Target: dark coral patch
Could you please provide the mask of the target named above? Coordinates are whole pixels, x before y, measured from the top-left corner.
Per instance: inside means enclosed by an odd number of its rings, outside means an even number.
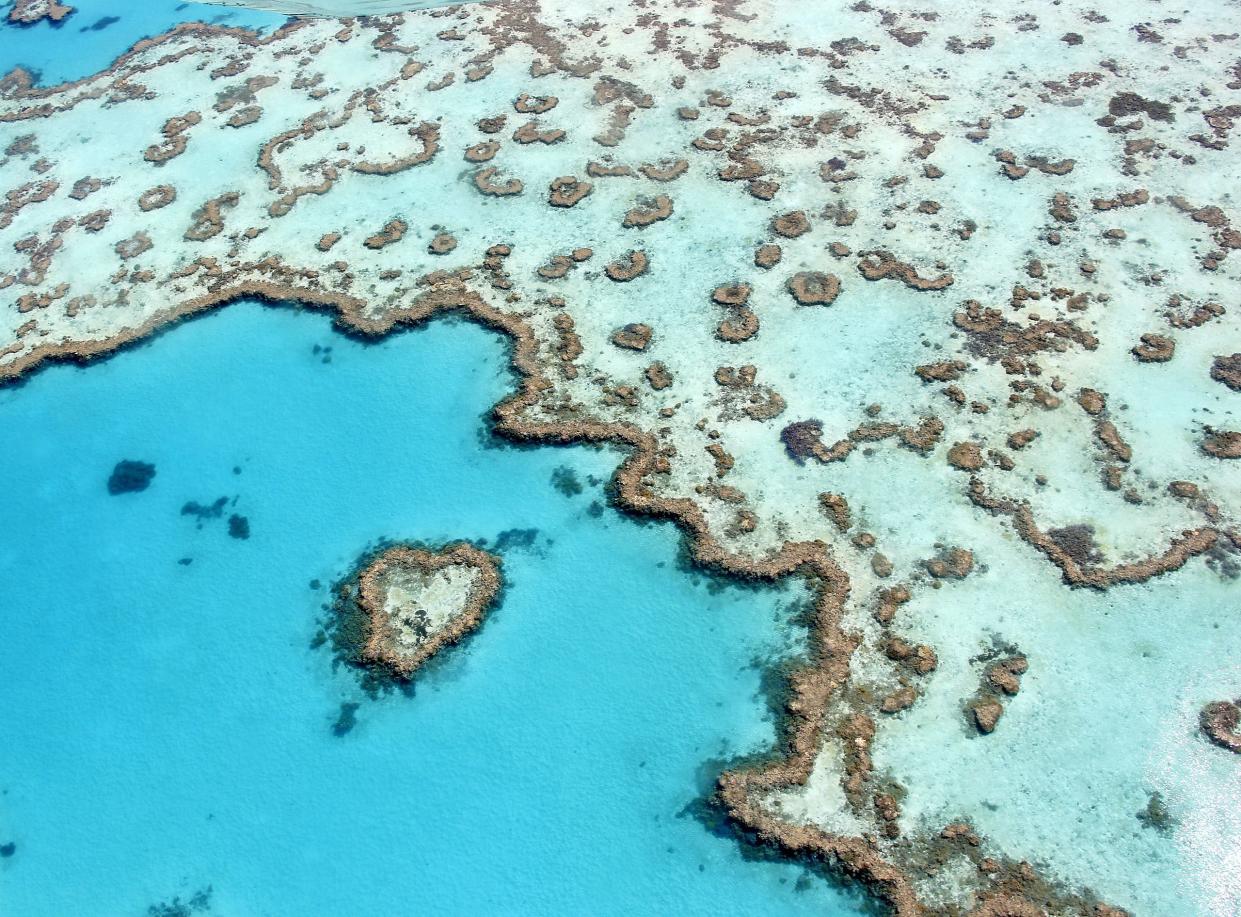
[[[143,491],[149,486],[156,473],[155,464],[132,460],[122,460],[116,464],[107,482],[108,492],[112,495]]]
[[[234,538],[244,540],[250,538],[250,525],[247,517],[237,514],[232,514],[229,519],[229,535]]]

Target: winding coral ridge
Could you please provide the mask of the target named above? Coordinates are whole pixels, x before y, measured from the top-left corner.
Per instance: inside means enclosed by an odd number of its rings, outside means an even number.
[[[877,773],[870,754],[890,723],[929,691],[937,653],[894,629],[912,596],[973,575],[974,552],[937,545],[966,542],[984,563],[1000,517],[1073,585],[1105,590],[1173,572],[1201,554],[1224,563],[1241,548],[1230,437],[1241,423],[1221,331],[1236,329],[1238,231],[1218,189],[1241,178],[1230,135],[1241,108],[1236,39],[1200,13],[1154,26],[1070,3],[1040,13],[966,5],[947,18],[854,5],[637,0],[602,23],[566,0],[502,0],[492,5],[390,17],[291,23],[270,36],[193,24],[139,44],[103,74],[44,90],[19,70],[0,80],[0,245],[18,254],[0,280],[0,379],[13,380],[51,360],[92,360],[188,317],[246,297],[332,310],[341,330],[372,338],[454,311],[510,337],[519,390],[494,409],[495,429],[518,440],[616,444],[630,450],[613,483],[624,510],[677,522],[697,562],[751,580],[805,577],[815,594],[806,664],[790,675],[777,756],[721,775],[717,796],[737,826],[758,841],[860,878],[898,913],[1115,915],[1072,875],[1062,884],[996,852],[963,820],[931,826],[902,819],[898,777]],[[838,761],[842,830],[784,816],[774,801]],[[911,526],[909,505],[931,492],[952,512]],[[971,67],[969,81],[953,80],[944,59]],[[373,657],[408,675],[417,665],[382,656]],[[653,53],[667,64],[657,72],[636,63]]]

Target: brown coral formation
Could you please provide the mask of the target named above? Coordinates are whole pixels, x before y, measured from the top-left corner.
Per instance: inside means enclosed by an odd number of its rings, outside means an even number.
[[[690,164],[684,159],[664,161],[657,165],[648,163],[641,166],[639,170],[649,180],[660,182],[668,182],[676,180],[688,170]]]
[[[1233,701],[1217,701],[1206,704],[1200,712],[1200,726],[1203,732],[1213,743],[1226,750],[1241,754],[1241,697]]]
[[[624,259],[618,259],[607,264],[604,269],[607,276],[615,282],[628,282],[648,272],[650,262],[645,252],[637,250],[631,250]]]
[[[15,0],[8,14],[8,21],[15,24],[27,26],[35,24],[45,19],[54,24],[59,24],[76,10],[73,6],[61,3],[57,0]]]
[[[841,285],[839,278],[834,275],[815,271],[808,271],[795,273],[787,282],[786,289],[800,305],[830,305],[839,295]]]
[[[1094,416],[1100,415],[1106,408],[1106,399],[1104,395],[1096,390],[1088,388],[1084,388],[1079,392],[1077,400],[1079,404],[1087,414]]]
[[[758,332],[760,324],[757,314],[746,306],[753,288],[747,283],[735,282],[716,287],[712,294],[712,301],[729,309],[729,315],[718,324],[715,334],[717,339],[731,343],[740,343],[750,339]]]
[[[1146,333],[1141,336],[1141,342],[1132,348],[1133,355],[1141,362],[1166,362],[1172,359],[1175,352],[1175,341],[1168,336],[1155,333]]]
[[[564,278],[574,266],[573,258],[563,255],[555,255],[548,262],[540,266],[537,270],[538,275],[545,279],[552,280]]]
[[[206,202],[192,214],[193,223],[184,233],[185,240],[200,242],[208,240],[221,232],[224,227],[223,211],[236,206],[240,196],[235,192],[229,192]]]
[[[149,250],[153,247],[153,242],[145,232],[138,231],[134,236],[116,243],[115,251],[122,260],[127,260],[135,258]]]
[[[640,351],[645,351],[651,342],[653,335],[653,330],[649,325],[641,323],[631,323],[613,331],[609,339],[615,346],[625,349]]]
[[[984,461],[981,446],[977,442],[964,441],[955,444],[950,448],[947,457],[949,464],[960,470],[973,472],[983,468]]]
[[[1211,378],[1225,385],[1234,391],[1241,392],[1241,352],[1225,356],[1215,356],[1210,373]]]
[[[1209,428],[1200,443],[1200,450],[1210,456],[1220,459],[1234,459],[1241,458],[1241,431],[1228,431]]]
[[[1003,698],[1016,696],[1020,690],[1021,678],[1028,670],[1028,661],[1024,655],[1013,653],[989,664],[985,669],[978,692],[966,705],[967,718],[981,734],[989,734],[994,731],[1005,711]]]
[[[531,121],[523,125],[513,133],[512,139],[518,143],[525,144],[540,143],[546,145],[558,143],[565,138],[566,132],[561,129],[552,129],[540,130],[536,121]]]
[[[257,122],[262,117],[262,108],[258,106],[248,106],[240,109],[225,122],[228,126],[235,128],[243,127]]]
[[[77,200],[83,200],[92,194],[98,191],[104,186],[104,182],[98,178],[90,177],[85,177],[75,182],[69,194],[70,198]]]
[[[653,390],[660,391],[669,388],[673,382],[673,378],[671,374],[663,363],[658,361],[648,366],[645,371],[645,375],[649,384]]]
[[[452,234],[445,232],[439,232],[434,236],[432,240],[428,245],[428,250],[431,254],[440,255],[448,254],[457,248],[457,239]],[[369,248],[369,239],[367,244]]]
[[[989,734],[994,731],[998,722],[1004,711],[1003,705],[993,697],[983,697],[972,701],[969,706],[969,716],[979,732],[983,734]]]
[[[1095,423],[1096,436],[1101,444],[1108,450],[1116,460],[1127,464],[1132,458],[1132,449],[1120,434],[1115,424],[1108,420],[1097,419]]]
[[[550,183],[549,201],[553,206],[565,208],[574,206],[590,194],[594,186],[589,182],[580,180],[573,176],[563,176],[555,179]]]
[[[755,265],[764,269],[769,269],[779,263],[782,257],[782,250],[780,246],[772,243],[766,243],[756,248],[754,259]]]
[[[1038,528],[1030,505],[989,495],[980,480],[971,477],[968,494],[975,504],[994,513],[1011,516],[1015,530],[1020,537],[1046,555],[1062,572],[1064,580],[1071,585],[1103,589],[1122,583],[1139,583],[1181,567],[1190,559],[1211,549],[1218,537],[1216,530],[1208,527],[1185,531],[1173,539],[1164,552],[1136,561],[1106,567],[1099,564],[1102,559],[1092,552],[1089,558],[1058,542],[1051,532]],[[1237,444],[1241,448],[1241,433]]]
[[[958,547],[951,547],[940,552],[938,556],[924,562],[924,566],[929,574],[936,579],[962,579],[971,573],[974,567],[974,557],[971,551]]]
[[[673,214],[673,202],[667,195],[662,194],[650,199],[645,199],[640,202],[641,206],[630,209],[626,214],[622,225],[626,228],[643,228],[666,219]]]
[[[1020,689],[1020,679],[1028,670],[1028,662],[1025,656],[1019,655],[1012,655],[992,664],[986,669],[985,678],[989,686],[1007,696],[1016,696]]]
[[[715,335],[719,340],[730,343],[741,343],[750,339],[758,333],[760,326],[759,318],[751,309],[744,307],[735,307],[731,311],[729,316],[721,321],[716,329]]]
[[[149,146],[144,153],[144,158],[153,164],[159,166],[184,153],[188,146],[189,139],[187,135],[188,131],[202,121],[202,115],[196,111],[190,111],[184,115],[169,118],[161,129],[165,140],[160,144]]]
[[[716,287],[712,294],[712,300],[719,305],[734,307],[744,306],[748,301],[753,288],[747,283],[733,282]]]
[[[772,231],[779,235],[790,239],[799,237],[809,231],[811,227],[809,219],[805,212],[799,210],[781,214],[773,219],[771,225]]]
[[[823,426],[821,421],[811,419],[791,423],[782,429],[780,436],[789,457],[799,464],[810,458],[825,463],[845,458],[856,445],[850,440],[844,439],[829,448],[822,441]]]
[[[851,523],[851,518],[849,506],[847,500],[843,495],[834,493],[820,493],[819,498],[820,506],[841,532],[847,531]]]
[[[928,416],[921,419],[916,426],[901,426],[896,430],[896,434],[904,446],[923,454],[929,453],[939,441],[944,430],[944,422],[933,416]]]
[[[591,177],[599,178],[610,177],[633,177],[634,171],[630,166],[624,165],[608,165],[594,161],[590,161],[587,165],[587,174]]]
[[[171,203],[176,199],[177,193],[173,186],[164,184],[153,187],[142,193],[138,199],[138,206],[144,213],[161,208]]]
[[[494,180],[499,171],[496,167],[487,167],[474,174],[474,183],[477,189],[485,195],[499,197],[513,196],[521,193],[524,189],[524,183],[520,180],[515,178],[500,182]]]
[[[1015,450],[1020,450],[1025,448],[1031,443],[1040,435],[1038,431],[1027,428],[1013,433],[1008,436],[1006,441],[1009,448]]]
[[[394,546],[369,559],[356,577],[356,583],[342,587],[338,610],[342,615],[357,614],[364,620],[356,652],[359,663],[369,667],[381,667],[398,680],[409,681],[422,665],[448,645],[455,644],[479,626],[501,589],[500,558],[462,541],[436,551],[410,546]],[[469,586],[463,590],[453,582],[433,582],[447,571],[459,571]]]
[[[499,152],[500,144],[495,141],[482,141],[467,148],[464,153],[464,157],[468,162],[479,163],[490,161]]]
[[[925,382],[949,382],[958,380],[967,369],[967,364],[960,360],[951,360],[915,366],[915,373]]]
[[[889,251],[878,250],[863,253],[857,269],[867,280],[875,281],[887,278],[898,279],[912,289],[923,291],[941,290],[951,285],[955,280],[950,273],[943,273],[933,278],[923,278],[911,264],[897,260]]]
[[[576,325],[572,317],[568,313],[560,312],[553,317],[553,326],[557,332],[558,340],[556,348],[556,355],[561,362],[560,369],[565,378],[576,378],[579,372],[574,362],[584,351],[580,336],[575,332]]]
[[[517,112],[525,114],[543,114],[557,106],[559,100],[556,96],[535,97],[523,92],[514,102],[514,108]]]
[[[401,240],[408,229],[408,224],[400,219],[393,219],[384,224],[381,230],[366,238],[363,243],[368,249],[378,250]]]

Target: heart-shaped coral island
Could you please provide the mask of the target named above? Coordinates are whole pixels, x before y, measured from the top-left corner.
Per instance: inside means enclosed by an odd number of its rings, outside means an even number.
[[[409,682],[417,670],[446,646],[452,645],[477,628],[496,600],[502,585],[499,557],[465,542],[457,542],[438,549],[399,544],[363,558],[354,574],[339,586],[332,640],[340,657],[384,681]]]

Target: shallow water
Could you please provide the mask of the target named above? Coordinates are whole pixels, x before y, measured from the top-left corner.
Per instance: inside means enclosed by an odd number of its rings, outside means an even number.
[[[912,634],[939,647],[939,666],[925,704],[889,723],[875,754],[877,767],[910,776],[902,813],[912,823],[941,824],[965,813],[1007,852],[1037,862],[1054,875],[1069,874],[1137,914],[1232,914],[1241,909],[1241,888],[1236,871],[1222,865],[1236,855],[1238,772],[1235,762],[1204,741],[1198,732],[1198,712],[1212,697],[1225,695],[1241,676],[1241,669],[1225,650],[1241,638],[1235,584],[1200,566],[1171,577],[1105,591],[1066,590],[1053,570],[1017,542],[991,543],[987,569],[949,590],[948,602],[918,599],[908,609]],[[977,685],[979,665],[973,658],[996,642],[1016,644],[1031,664],[994,735],[979,737],[962,714],[963,704]],[[1186,594],[1193,594],[1193,614],[1178,615],[1175,640],[1167,637],[1168,618]],[[1162,824],[1144,817],[1155,792],[1168,813]]]
[[[241,303],[88,369],[57,366],[0,395],[0,447],[7,537],[0,553],[0,669],[7,698],[0,719],[0,841],[17,847],[0,865],[4,914],[127,914],[208,888],[215,913],[244,914],[421,912],[452,913],[859,913],[851,899],[793,865],[749,860],[735,838],[716,834],[694,814],[722,760],[763,749],[773,738],[758,665],[796,647],[801,633],[788,622],[804,595],[794,588],[753,591],[691,576],[677,567],[678,536],[670,525],[644,526],[599,507],[614,451],[512,448],[487,440],[481,416],[510,386],[502,341],[470,324],[441,321],[372,346],[340,338],[320,316]],[[334,671],[327,650],[309,648],[331,584],[366,546],[381,538],[485,539],[503,555],[508,589],[483,630],[420,677],[414,695],[366,701],[350,672]],[[146,491],[111,496],[104,485],[121,458],[154,462],[157,473]],[[249,540],[229,538],[225,518],[198,523],[181,506],[222,497],[251,523]],[[361,703],[354,728],[339,738],[332,731],[342,702]],[[569,467],[584,491],[567,497],[552,487],[553,471]],[[537,531],[529,547],[518,534],[499,546],[496,536],[513,529]]]

